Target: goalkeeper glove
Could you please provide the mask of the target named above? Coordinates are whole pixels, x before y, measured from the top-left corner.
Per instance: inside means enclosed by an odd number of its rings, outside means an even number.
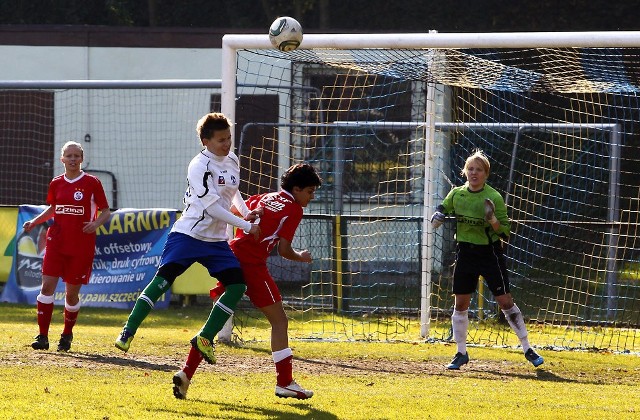
[[[434,229],[437,228],[443,224],[445,220],[445,214],[439,211],[435,211],[431,217],[430,221]]]
[[[484,204],[485,219],[489,224],[493,225],[498,222],[497,218],[495,216],[495,206],[491,199],[487,198],[486,197]]]

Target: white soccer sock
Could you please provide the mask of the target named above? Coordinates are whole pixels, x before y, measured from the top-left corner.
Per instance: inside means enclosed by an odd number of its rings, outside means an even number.
[[[75,305],[69,305],[66,301],[65,304],[65,309],[69,312],[77,312],[79,311],[81,307],[81,303],[79,302]]]
[[[285,359],[293,355],[291,348],[286,348],[284,349],[272,352],[272,356],[274,363],[278,363],[280,361]]]
[[[456,342],[457,346],[457,351],[462,354],[465,354],[467,351],[466,342],[468,326],[469,325],[468,312],[467,310],[461,311],[454,310],[451,318],[452,322],[453,336]]]
[[[37,296],[36,300],[41,303],[46,304],[53,304],[54,302],[54,295],[45,295],[41,293]]]
[[[522,313],[515,303],[512,308],[506,310],[502,310],[509,324],[519,339],[521,343],[524,353],[531,347],[528,340],[528,334]]]

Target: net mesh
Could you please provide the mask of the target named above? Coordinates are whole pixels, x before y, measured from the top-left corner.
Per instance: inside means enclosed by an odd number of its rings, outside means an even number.
[[[426,264],[423,249],[425,203],[438,204],[451,187],[465,182],[460,173],[465,158],[478,148],[489,155],[492,165],[489,183],[504,195],[513,226],[507,253],[512,292],[529,325],[531,340],[535,345],[569,348],[605,348],[621,351],[637,351],[640,346],[636,231],[637,223],[638,97],[638,51],[634,49],[600,48],[563,49],[533,48],[516,50],[456,49],[364,49],[360,50],[314,49],[283,53],[273,50],[239,50],[237,56],[238,95],[277,95],[281,112],[269,140],[274,165],[269,173],[281,173],[289,164],[304,160],[314,163],[325,180],[293,245],[311,250],[315,261],[302,281],[292,280],[284,267],[292,264],[272,256],[272,271],[278,270],[280,285],[292,288],[289,313],[307,320],[307,330],[296,332],[297,337],[360,339],[416,339],[420,329],[421,298],[428,292],[429,339],[450,341],[451,285],[455,249],[454,222],[429,235],[430,261]],[[490,292],[481,283],[472,303],[469,342],[484,345],[517,345]],[[251,314],[236,323],[241,335],[250,336]],[[245,139],[241,155],[264,154],[263,146],[251,146]],[[247,172],[260,172],[260,159],[252,159]],[[252,187],[260,191],[266,186],[258,183]]]

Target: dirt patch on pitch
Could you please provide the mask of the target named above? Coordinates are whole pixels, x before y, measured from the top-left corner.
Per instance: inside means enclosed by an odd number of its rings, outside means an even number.
[[[423,361],[407,360],[361,359],[342,360],[330,359],[313,359],[296,357],[294,361],[294,371],[298,374],[311,376],[328,374],[350,376],[393,375],[432,375],[457,376],[507,381],[518,379],[536,379],[550,381],[593,383],[599,383],[599,378],[588,375],[578,378],[568,378],[554,373],[553,366],[546,366],[542,369],[534,369],[521,363],[473,360],[459,371],[452,371],[445,368],[446,360],[427,360]],[[97,370],[107,367],[121,366],[127,368],[168,372],[175,372],[183,365],[186,354],[169,357],[125,353],[101,354],[78,352],[60,353],[52,350],[29,353],[7,354],[2,362],[15,365],[39,365]],[[242,354],[220,351],[216,365],[210,365],[202,362],[199,371],[234,374],[251,373],[273,373],[275,370],[270,354]]]

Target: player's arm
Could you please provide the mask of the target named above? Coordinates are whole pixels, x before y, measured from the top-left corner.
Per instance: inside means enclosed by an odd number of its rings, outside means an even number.
[[[505,239],[510,235],[510,223],[507,212],[506,206],[502,197],[498,195],[492,199],[487,198],[484,203],[485,219],[489,224],[493,230],[495,232],[501,237]]]
[[[23,224],[23,228],[26,232],[30,232],[33,228],[39,224],[43,223],[50,219],[54,214],[54,210],[55,210],[53,205],[49,205],[47,208],[42,211],[39,215]]]
[[[235,215],[231,211],[224,209],[217,201],[206,208],[207,214],[211,217],[225,222],[228,224],[235,226],[254,236],[256,240],[259,238],[260,232],[260,227],[256,224],[254,224]]]
[[[433,229],[437,228],[443,224],[446,219],[446,214],[451,212],[453,205],[453,198],[457,190],[455,187],[447,195],[441,204],[437,206],[436,211],[432,215],[430,219]]]
[[[244,200],[243,200],[240,192],[239,189],[233,197],[231,211],[238,216],[244,219],[249,215],[250,211]]]
[[[280,238],[278,244],[278,252],[280,256],[289,260],[310,263],[312,260],[310,252],[307,250],[298,251],[294,250],[292,246],[290,241],[284,238]]]
[[[85,223],[82,229],[84,233],[93,233],[110,218],[111,214],[109,207],[99,210],[99,214],[97,218],[93,221]]]
[[[246,220],[250,222],[259,223],[259,219],[264,213],[264,209],[259,205],[251,211],[246,203],[250,202],[251,198],[246,201],[246,202],[242,200],[239,190],[234,197],[230,211],[235,215]],[[251,203],[252,207],[255,203]]]

